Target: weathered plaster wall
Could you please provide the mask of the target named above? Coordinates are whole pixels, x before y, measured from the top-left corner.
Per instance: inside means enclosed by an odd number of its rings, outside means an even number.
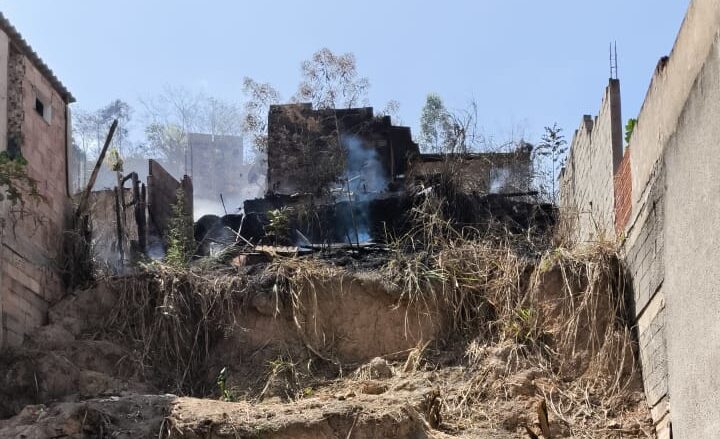
[[[16,345],[21,343],[25,334],[35,327],[44,323],[48,305],[63,293],[60,271],[63,237],[69,205],[67,189],[66,150],[66,106],[63,99],[37,69],[21,54],[11,49],[9,53],[8,74],[7,129],[8,149],[18,149],[28,163],[28,175],[37,181],[38,191],[44,200],[26,204],[30,214],[9,217],[6,204],[4,215],[7,222],[2,238],[2,251],[0,259],[2,309],[3,345]],[[40,94],[51,107],[51,117],[48,121],[35,111],[36,98]]]
[[[634,206],[639,205],[647,194],[647,187],[654,167],[670,137],[677,130],[678,118],[686,102],[692,86],[706,59],[720,25],[720,0],[692,0],[669,59],[660,62],[650,85],[633,134],[632,143],[634,149],[632,167],[634,195]]]
[[[695,80],[686,103],[663,155],[666,173],[665,196],[665,253],[666,257],[665,276],[669,388],[673,431],[676,438],[694,438],[717,437],[720,430],[720,381],[717,368],[720,363],[720,301],[717,296],[720,291],[720,230],[720,180],[717,175],[720,170],[720,60],[720,22],[713,21],[715,42],[704,62],[704,66]],[[717,16],[720,12],[720,4],[711,2],[716,8],[705,12]]]
[[[581,125],[576,131],[572,141],[565,167],[560,176],[560,203],[563,210],[574,224],[577,239],[582,242],[614,238],[614,168],[619,165],[622,154],[622,127],[620,111],[620,85],[618,80],[611,80],[604,95],[598,117],[585,116]]]

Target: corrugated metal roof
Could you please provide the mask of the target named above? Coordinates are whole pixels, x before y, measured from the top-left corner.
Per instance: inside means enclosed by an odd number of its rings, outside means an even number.
[[[43,61],[39,56],[25,40],[22,36],[0,11],[0,30],[6,33],[10,40],[19,51],[31,61],[34,65],[45,77],[60,94],[66,103],[70,103],[75,102],[75,99],[66,87],[60,81],[53,72]]]

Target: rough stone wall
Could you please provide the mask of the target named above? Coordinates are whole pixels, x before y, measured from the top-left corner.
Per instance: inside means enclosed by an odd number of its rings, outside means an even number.
[[[48,305],[62,295],[64,290],[60,275],[63,237],[69,205],[67,189],[66,108],[64,100],[32,63],[16,51],[10,50],[8,69],[8,150],[21,153],[28,163],[27,169],[30,177],[37,181],[38,190],[44,200],[26,204],[30,214],[12,216],[7,211],[12,207],[5,205],[5,216],[8,223],[1,236],[0,267],[2,282],[0,286],[0,297],[2,311],[3,345],[17,345],[21,343],[26,333],[45,322]],[[35,111],[36,98],[40,94],[50,107],[51,117],[49,122]]]
[[[618,80],[612,79],[605,91],[598,117],[585,116],[581,125],[574,134],[565,167],[560,176],[560,206],[574,224],[574,229],[578,241],[582,242],[614,238],[614,169],[619,164],[622,150],[622,126],[620,114],[620,85]]]
[[[189,215],[192,219],[193,213],[193,187],[192,180],[186,175],[180,183],[156,161],[151,159],[149,162],[149,173],[147,181],[147,204],[148,214],[155,231],[164,238],[170,220],[172,217],[172,207],[177,201],[176,193],[179,187],[183,189],[185,197],[185,205]]]

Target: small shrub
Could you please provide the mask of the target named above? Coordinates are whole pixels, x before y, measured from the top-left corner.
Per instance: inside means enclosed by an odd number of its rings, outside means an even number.
[[[165,262],[170,265],[177,267],[182,267],[187,266],[195,250],[196,244],[194,238],[193,223],[192,219],[188,213],[185,204],[185,194],[182,188],[179,188],[176,193],[177,202],[172,206],[173,215],[168,224],[167,241],[167,250],[165,258]]]
[[[279,239],[288,235],[289,231],[289,223],[290,225],[289,215],[291,210],[287,207],[282,207],[284,208],[271,210],[267,212],[269,223],[266,227],[268,235],[273,236],[276,243]]]
[[[236,399],[233,394],[227,386],[227,369],[225,366],[220,372],[217,378],[216,382],[221,396],[220,397],[221,400],[227,402],[234,402]]]

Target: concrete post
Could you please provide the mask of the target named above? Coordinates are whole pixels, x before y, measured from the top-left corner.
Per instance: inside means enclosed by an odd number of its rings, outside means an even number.
[[[623,158],[624,152],[624,130],[621,109],[621,104],[620,83],[618,79],[610,79],[608,89],[608,96],[611,112],[611,132],[612,144],[613,166],[613,174],[616,173]]]
[[[5,151],[7,148],[7,126],[8,122],[7,107],[8,83],[9,43],[9,39],[5,33],[0,32],[0,151]],[[0,224],[0,348],[4,347],[5,343],[5,325],[4,308],[3,304],[6,294],[6,287],[3,279],[4,273],[2,263],[4,246],[2,225]],[[0,202],[0,222],[6,217],[6,202]]]

